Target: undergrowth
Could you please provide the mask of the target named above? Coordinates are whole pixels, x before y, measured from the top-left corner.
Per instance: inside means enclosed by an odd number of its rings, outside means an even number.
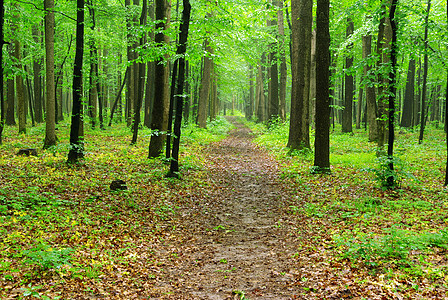
[[[388,169],[389,158],[376,158],[376,144],[368,142],[367,133],[363,130],[355,130],[353,134],[343,134],[339,126],[330,134],[330,159],[332,175],[314,175],[309,171],[313,164],[313,148],[299,151],[289,151],[287,147],[289,123],[278,124],[269,128],[262,124],[246,123],[259,134],[256,142],[265,147],[278,159],[281,167],[281,179],[289,184],[294,197],[285,205],[285,209],[298,219],[305,217],[310,228],[317,228],[318,236],[314,236],[310,248],[314,249],[324,241],[331,241],[332,247],[328,248],[333,259],[348,262],[369,272],[386,274],[390,280],[409,278],[425,278],[435,281],[448,279],[448,274],[447,257],[448,233],[446,229],[448,222],[448,191],[443,186],[446,156],[441,154],[446,152],[445,135],[443,130],[428,126],[422,146],[418,144],[418,132],[411,130],[400,130],[396,136],[394,163],[394,172]],[[394,179],[394,187],[386,186],[391,175]],[[313,141],[311,132],[311,146]]]
[[[190,125],[182,127],[180,162],[181,173],[186,174],[181,181],[164,178],[169,166],[159,159],[147,159],[150,130],[144,127],[140,130],[137,144],[130,145],[132,134],[130,128],[118,123],[103,130],[94,130],[85,125],[85,159],[78,165],[70,166],[66,164],[70,126],[68,122],[60,122],[57,127],[58,145],[42,151],[46,125],[41,124],[28,130],[28,134],[17,136],[17,127],[5,127],[4,142],[0,148],[0,298],[6,298],[14,293],[18,298],[27,297],[46,299],[60,299],[63,295],[64,286],[77,286],[81,282],[87,298],[95,296],[95,290],[107,277],[117,281],[127,278],[137,278],[135,274],[145,274],[147,270],[140,269],[146,264],[139,261],[139,257],[147,258],[153,244],[163,242],[167,229],[170,235],[177,230],[171,222],[182,204],[178,196],[181,189],[187,196],[208,187],[201,179],[204,162],[201,153],[204,145],[224,138],[232,125],[220,116],[216,121],[210,122],[206,130]],[[126,182],[128,190],[115,192],[108,189],[111,181],[119,178]],[[38,156],[23,157],[15,154],[22,148],[37,148]],[[130,269],[137,273],[132,274],[125,270]],[[132,283],[123,281],[124,286]],[[196,175],[188,176],[192,171]],[[71,298],[66,295],[62,299]]]

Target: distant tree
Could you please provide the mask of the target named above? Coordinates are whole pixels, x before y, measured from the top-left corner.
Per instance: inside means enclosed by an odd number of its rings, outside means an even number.
[[[412,123],[414,98],[415,69],[416,71],[415,64],[415,59],[410,59],[408,69],[407,77],[406,82],[405,95],[403,103],[403,109],[400,126],[403,127],[412,127]]]
[[[44,0],[45,16],[45,38],[46,60],[46,136],[44,142],[44,148],[47,148],[56,145],[55,118],[55,84],[54,79],[55,75],[54,68],[54,30],[55,26],[54,5],[54,0]]]
[[[317,0],[316,23],[316,85],[320,87],[316,91],[316,112],[315,125],[316,123],[315,143],[314,172],[319,173],[330,173],[330,84],[330,47],[329,18],[330,0]]]
[[[80,135],[83,121],[82,119],[83,111],[82,103],[83,89],[82,82],[83,78],[82,71],[84,47],[84,0],[77,0],[77,10],[76,33],[76,48],[74,64],[72,93],[73,91],[73,103],[71,119],[70,142],[70,147],[67,163],[77,163],[84,155],[83,137]]]
[[[353,114],[352,116],[353,109],[354,87],[354,81],[351,69],[353,65],[353,56],[350,52],[345,59],[345,67],[346,71],[345,76],[345,94],[344,109],[342,113],[342,132],[348,133],[353,132],[352,124],[353,122]],[[351,18],[347,18],[346,37],[348,40],[354,32],[354,24]],[[351,43],[347,47],[349,51],[353,47],[353,43]]]
[[[446,85],[445,104],[445,126],[446,136],[447,154],[447,158],[445,180],[445,186],[448,186],[448,66],[446,66],[447,77],[446,80]],[[448,3],[447,1],[446,11],[447,27],[447,31],[448,29]]]
[[[213,55],[213,49],[210,44],[209,38],[206,38],[204,42],[204,47],[206,55],[203,57],[204,61],[204,65],[201,82],[200,90],[199,94],[198,111],[198,126],[201,128],[206,128],[207,116],[207,109],[210,92],[211,81],[211,77],[213,61],[210,55]]]
[[[283,122],[286,118],[286,97],[287,75],[286,52],[285,34],[283,8],[283,0],[278,0],[279,6],[277,12],[277,18],[279,37],[279,47],[280,65],[279,98],[279,115]]]
[[[4,28],[4,11],[5,13],[4,4],[4,0],[0,0],[0,145],[2,144],[3,140],[3,131],[5,124],[5,110],[4,91],[4,87],[3,66],[3,45],[5,44],[4,37],[3,26]]]

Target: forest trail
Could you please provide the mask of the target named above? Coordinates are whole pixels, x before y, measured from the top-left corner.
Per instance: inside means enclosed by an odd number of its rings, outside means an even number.
[[[208,163],[207,174],[216,185],[215,190],[210,192],[207,203],[198,203],[197,207],[184,211],[180,225],[188,233],[181,245],[173,240],[172,249],[177,249],[176,259],[163,261],[163,270],[163,279],[153,287],[152,294],[155,298],[164,299],[292,299],[303,293],[303,289],[296,285],[290,266],[298,246],[290,239],[284,225],[284,197],[279,187],[278,166],[275,160],[269,157],[266,151],[252,143],[253,135],[249,129],[233,118],[228,118],[236,127],[224,141],[210,145],[205,152],[205,159]]]

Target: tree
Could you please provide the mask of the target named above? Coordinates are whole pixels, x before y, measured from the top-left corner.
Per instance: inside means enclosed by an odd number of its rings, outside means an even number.
[[[370,62],[371,54],[371,44],[372,36],[369,34],[362,37],[362,55],[364,62],[364,66],[363,70],[364,78],[363,80],[365,85],[366,95],[367,118],[366,119],[369,126],[369,142],[377,141],[378,137],[378,131],[377,116],[378,114],[377,109],[376,96],[374,84],[371,73],[372,71],[372,66]]]
[[[353,122],[353,118],[352,114],[353,110],[354,85],[354,81],[351,69],[353,65],[353,55],[350,53],[348,53],[345,62],[345,70],[346,68],[345,77],[345,95],[344,108],[342,116],[342,132],[348,133],[353,132],[352,124]],[[346,38],[349,39],[353,33],[354,29],[354,24],[351,18],[348,18],[347,21],[346,34]],[[346,47],[349,52],[353,47],[353,43],[351,43]]]
[[[5,13],[4,4],[4,0],[0,0],[0,145],[2,144],[3,140],[3,131],[5,123],[5,111],[4,92],[4,88],[3,65],[3,45],[5,44],[4,37],[4,33],[3,29],[4,25],[4,11]]]
[[[445,104],[445,125],[446,137],[447,155],[446,172],[445,177],[445,181],[444,185],[447,186],[448,186],[448,66],[446,66],[446,74],[447,72],[446,85]],[[448,29],[448,3],[447,1],[446,11],[447,27],[447,31]]]
[[[424,44],[424,54],[423,77],[422,91],[421,104],[421,111],[420,118],[421,116],[420,125],[419,140],[419,144],[421,144],[423,140],[424,131],[426,120],[426,106],[427,88],[428,66],[428,37],[429,17],[431,5],[431,0],[427,0],[427,12],[425,18]]]
[[[393,156],[394,138],[395,140],[394,131],[395,112],[396,86],[397,55],[398,50],[397,39],[397,27],[395,15],[396,8],[398,0],[392,0],[392,1],[389,13],[389,17],[391,24],[392,37],[391,38],[391,51],[390,56],[391,66],[389,76],[388,95],[389,93],[389,112],[388,127],[389,131],[388,140],[388,149],[387,153],[389,161],[388,167],[392,173],[394,169]],[[391,187],[395,187],[395,177],[391,175],[387,179],[387,186]]]
[[[74,64],[72,94],[73,92],[73,104],[71,120],[70,141],[70,148],[67,162],[72,164],[74,163],[78,163],[80,159],[84,157],[84,153],[83,138],[80,134],[83,120],[82,119],[83,112],[82,103],[83,89],[82,82],[83,78],[82,73],[84,46],[84,0],[77,0],[77,10],[76,33],[76,48]]]
[[[42,88],[42,79],[41,75],[42,65],[42,58],[40,55],[34,57],[33,65],[34,85],[35,115],[35,119],[37,123],[43,122],[43,118],[42,103],[43,99]],[[32,29],[32,34],[37,47],[41,46],[41,38],[42,34],[40,29],[41,23],[38,25],[34,25]]]
[[[299,1],[293,1],[291,6],[292,26],[292,34],[291,73],[292,79],[290,124],[289,133],[289,137],[287,146],[292,150],[299,150],[305,148],[310,148],[309,135],[307,119],[309,119],[308,102],[309,104],[309,86],[311,47],[312,6],[312,0],[304,0],[299,3]]]
[[[169,67],[165,56],[161,56],[156,60],[154,81],[156,88],[154,92],[154,100],[152,114],[151,127],[152,133],[149,146],[149,158],[154,158],[159,156],[163,150],[163,142],[165,138],[164,130],[165,132],[167,128],[169,101]],[[169,19],[167,18],[169,10],[166,0],[156,0],[155,14],[157,22],[156,29],[155,41],[160,49],[169,44],[169,38],[165,35],[164,30],[168,28],[169,24]]]
[[[44,142],[44,148],[47,148],[56,145],[55,118],[55,103],[54,60],[54,29],[55,25],[54,10],[54,0],[44,0],[45,18],[45,38],[46,60],[46,136]]]
[[[278,0],[279,6],[277,13],[277,18],[279,37],[279,44],[280,66],[280,78],[279,85],[280,83],[279,92],[279,115],[282,121],[286,121],[286,97],[287,75],[286,53],[285,32],[284,24],[283,5],[283,0]]]
[[[138,130],[141,122],[140,113],[144,95],[144,89],[145,81],[144,83],[145,66],[145,62],[140,62],[136,64],[135,69],[139,72],[136,72],[136,88],[137,86],[136,93],[136,97],[134,105],[134,114],[133,131],[133,135],[132,139],[131,144],[135,144],[137,142]],[[148,10],[147,5],[147,0],[143,0],[142,11],[140,18],[140,26],[143,27],[147,22],[147,14]],[[144,33],[140,39],[139,45],[142,46],[146,43],[146,37]]]
[[[406,82],[405,95],[403,105],[403,111],[400,126],[403,127],[411,127],[412,125],[413,112],[414,96],[415,90],[414,92],[415,74],[415,59],[410,59],[408,69],[407,77]]]
[[[210,44],[209,38],[206,38],[204,42],[204,47],[206,54],[203,58],[204,62],[203,74],[202,76],[200,90],[199,94],[198,111],[198,126],[201,128],[206,128],[207,116],[207,106],[210,93],[211,80],[211,76],[213,60],[210,56],[213,55],[213,49]]]
[[[183,0],[183,7],[182,20],[180,25],[179,42],[177,51],[177,55],[180,56],[177,60],[178,64],[178,77],[176,87],[176,112],[174,128],[174,137],[172,153],[172,158],[170,164],[170,169],[166,177],[172,177],[179,178],[179,149],[181,130],[183,107],[183,101],[184,97],[183,92],[185,77],[185,56],[189,29],[191,5],[190,6],[189,0]]]
[[[330,47],[329,18],[330,0],[317,0],[316,21],[316,83],[319,87],[316,91],[316,116],[315,121],[316,125],[315,144],[314,171],[318,173],[330,173],[330,131],[330,80]]]

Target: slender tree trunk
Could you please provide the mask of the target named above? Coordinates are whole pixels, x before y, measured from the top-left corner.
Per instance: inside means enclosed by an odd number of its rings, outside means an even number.
[[[279,8],[277,11],[277,19],[279,35],[279,44],[280,66],[279,99],[279,115],[281,120],[284,121],[286,120],[286,94],[287,74],[286,53],[285,36],[283,8],[283,0],[278,0]]]
[[[316,98],[316,32],[314,29],[312,33],[311,50],[310,75],[310,97],[309,95],[310,103],[310,114],[311,126],[314,128],[315,117],[316,113],[316,102],[315,104]]]
[[[405,94],[403,105],[403,110],[400,127],[412,127],[412,122],[414,98],[414,94],[415,72],[415,59],[411,59],[409,62],[408,72],[407,74]]]
[[[319,87],[316,91],[316,122],[315,145],[314,171],[318,173],[330,173],[330,99],[330,93],[329,89],[330,85],[330,45],[329,18],[330,0],[317,0],[316,39],[316,83]]]
[[[183,0],[183,6],[182,21],[180,25],[179,42],[177,52],[180,56],[178,59],[178,77],[176,87],[176,112],[174,128],[174,138],[173,143],[172,158],[170,162],[170,169],[166,177],[172,177],[179,178],[179,151],[182,119],[183,107],[183,93],[185,77],[185,59],[184,55],[186,51],[189,27],[191,6],[188,0]]]
[[[307,129],[309,118],[309,83],[310,67],[311,45],[312,9],[312,0],[304,0],[300,3],[294,0],[291,7],[292,23],[292,57],[291,66],[292,79],[290,123],[288,144],[286,145],[292,150],[299,150],[305,148],[310,148],[309,137]]]
[[[357,105],[356,124],[356,129],[360,129],[361,128],[362,118],[362,110],[364,106],[363,103],[363,97],[364,91],[362,87],[360,87],[359,90]]]
[[[255,97],[254,90],[254,79],[253,66],[251,65],[249,65],[249,98],[248,109],[246,114],[246,118],[249,120],[251,120],[253,116],[254,110],[254,95]]]
[[[47,148],[56,145],[55,120],[55,112],[56,108],[55,103],[55,84],[54,77],[55,79],[54,66],[54,29],[55,25],[54,10],[54,0],[45,0],[44,4],[46,12],[45,19],[45,37],[46,59],[46,136],[44,142],[44,148]]]
[[[391,67],[389,75],[389,82],[388,86],[389,90],[389,122],[388,127],[389,131],[388,138],[388,148],[387,155],[388,153],[389,162],[388,166],[390,171],[394,170],[393,158],[394,142],[395,137],[394,134],[395,109],[396,93],[396,79],[398,46],[397,43],[397,26],[395,18],[395,13],[398,0],[392,0],[389,16],[391,27],[392,36],[391,39],[391,51],[390,55]],[[396,185],[394,176],[390,176],[387,178],[388,186],[393,187]]]
[[[386,136],[386,121],[388,118],[388,113],[386,107],[388,100],[388,95],[387,95],[389,80],[389,73],[382,70],[390,61],[390,49],[391,37],[392,37],[390,21],[387,11],[387,4],[392,2],[389,0],[385,0],[381,7],[383,16],[380,21],[378,33],[377,46],[376,50],[379,59],[377,63],[378,75],[378,123],[378,138],[377,142],[379,154],[382,154]]]
[[[342,132],[349,133],[353,132],[352,124],[353,122],[353,114],[352,116],[353,109],[354,87],[354,81],[353,76],[350,72],[353,65],[353,55],[350,53],[348,53],[345,62],[345,67],[346,71],[345,76],[345,95],[344,108],[342,116]],[[349,39],[353,33],[354,29],[354,24],[350,17],[347,20],[346,34],[346,38]],[[347,50],[350,52],[353,45],[352,43],[347,46]]]
[[[143,101],[144,95],[145,77],[144,79],[145,69],[145,63],[140,62],[136,64],[137,71],[135,72],[137,76],[136,81],[137,79],[136,92],[137,92],[135,105],[134,106],[134,114],[133,131],[133,135],[132,139],[131,144],[135,144],[137,140],[138,132],[139,127],[141,122],[141,118],[140,114],[141,108]],[[140,26],[143,27],[147,24],[147,14],[148,10],[147,5],[147,0],[143,0],[142,11],[140,18]],[[140,40],[139,46],[146,44],[146,36],[143,36]]]
[[[185,80],[185,89],[184,106],[184,118],[183,116],[184,123],[188,123],[189,122],[190,112],[191,101],[190,88],[191,86],[189,81],[191,80],[190,74],[190,68],[189,63],[190,62],[186,61],[185,74],[186,79]]]
[[[210,92],[211,79],[212,63],[213,63],[212,59],[209,55],[213,55],[213,49],[210,45],[208,38],[206,38],[204,42],[205,53],[210,53],[203,57],[204,63],[203,73],[201,81],[201,85],[199,94],[198,113],[198,126],[201,128],[206,128],[207,116],[207,109]]]
[[[431,4],[431,0],[427,0],[427,13],[425,17],[425,21],[424,44],[424,54],[423,77],[422,94],[421,103],[421,118],[420,125],[419,140],[419,144],[421,144],[423,140],[425,125],[426,121],[425,117],[426,107],[427,82],[428,66],[428,37],[429,17]]]
[[[82,116],[83,112],[82,101],[83,92],[82,79],[83,54],[84,50],[84,0],[77,0],[77,11],[76,34],[76,47],[73,77],[73,104],[71,120],[70,141],[70,147],[67,163],[77,163],[80,159],[84,157],[84,151],[83,138],[81,134],[83,126],[82,123]]]
[[[163,143],[166,135],[163,133],[167,130],[169,102],[169,68],[168,63],[164,64],[164,63],[168,58],[166,55],[164,58],[160,58],[156,61],[155,68],[155,87],[157,87],[154,92],[154,101],[152,113],[151,127],[152,133],[150,140],[148,157],[153,158],[158,157],[163,152]],[[163,32],[169,25],[169,8],[166,0],[155,0],[155,12],[156,20],[159,21],[156,26],[156,30],[155,41],[161,49],[169,44],[169,38]],[[161,22],[167,19],[166,22]]]
[[[144,125],[150,129],[151,123],[151,117],[153,104],[154,94],[154,74],[155,62],[149,61],[147,67],[147,77],[145,93],[145,102],[144,121]],[[155,2],[151,1],[148,8],[149,19],[153,22],[155,18],[154,13],[155,13],[154,8],[154,3]],[[149,31],[149,40],[153,42],[155,37],[154,35],[154,31]]]
[[[35,112],[35,122],[39,123],[43,122],[42,105],[43,98],[42,91],[42,78],[40,74],[42,70],[42,58],[39,54],[39,56],[34,57],[33,63],[34,87]],[[34,39],[34,41],[37,45],[41,45],[41,30],[39,29],[40,25],[35,25],[32,30],[32,34]]]
[[[4,0],[0,0],[0,145],[2,145],[3,141],[3,131],[5,124],[5,110],[4,91],[4,87],[3,66],[3,45],[5,44],[4,37],[3,26],[4,28],[4,15],[5,11],[4,6]]]
[[[18,121],[19,125],[18,132],[26,134],[26,101],[24,91],[23,79],[21,75],[16,75],[15,79],[16,87],[17,108],[18,112]],[[14,42],[15,55],[14,55],[18,63],[16,67],[19,69],[22,69],[21,61],[22,59],[21,51],[22,51],[20,43],[17,39]]]
[[[121,85],[114,102],[112,106],[111,111],[110,120],[108,125],[109,127],[111,126],[115,110],[121,97],[122,92],[125,84],[127,80],[127,78],[129,71],[129,66],[126,70],[124,80],[123,78],[123,82]],[[120,113],[121,115],[121,111],[120,109]]]
[[[169,159],[171,155],[171,138],[172,128],[174,109],[174,99],[176,91],[177,72],[178,70],[178,61],[177,59],[174,63],[171,76],[170,98],[169,105],[168,120],[167,133],[165,149],[166,149],[165,154],[166,159]]]
[[[445,181],[444,185],[447,186],[448,186],[448,68],[446,65],[447,71],[446,85],[445,104],[445,127],[446,136],[447,152],[447,159],[446,168]],[[447,3],[446,13],[447,15],[447,26],[448,24],[448,1]]]
[[[280,46],[276,43],[270,43],[269,62],[269,71],[270,75],[269,88],[269,98],[268,117],[271,122],[278,118],[279,96],[278,66],[277,60],[278,46]],[[270,22],[270,26],[279,28],[277,26],[277,21],[271,20]]]

